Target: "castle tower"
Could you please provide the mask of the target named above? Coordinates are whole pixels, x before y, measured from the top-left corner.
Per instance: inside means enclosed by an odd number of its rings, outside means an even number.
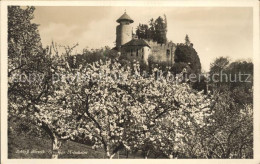
[[[122,45],[130,41],[131,39],[132,41],[132,28],[130,24],[134,22],[126,13],[126,11],[118,20],[117,18],[117,22],[120,23],[116,28],[116,47],[120,49],[121,45]]]

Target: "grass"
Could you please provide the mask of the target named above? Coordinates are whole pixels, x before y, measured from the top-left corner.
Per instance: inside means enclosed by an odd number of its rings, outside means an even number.
[[[19,135],[9,134],[8,139],[8,158],[13,159],[30,159],[34,158],[39,159],[51,158],[51,154],[52,144],[50,139],[42,137],[42,138],[20,134]],[[61,147],[59,158],[72,158],[81,159],[92,158],[99,159],[106,158],[105,153],[101,150],[103,149],[97,150],[93,150],[90,146],[70,141],[66,141]],[[114,157],[115,159],[120,158],[126,158],[124,150],[123,152],[122,150],[118,156],[118,154]],[[130,153],[129,158],[141,158],[143,157],[139,154],[133,155],[135,154],[131,154]]]

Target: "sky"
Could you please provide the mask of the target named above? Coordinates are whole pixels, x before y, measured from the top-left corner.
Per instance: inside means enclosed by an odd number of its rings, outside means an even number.
[[[33,22],[39,24],[39,30],[44,47],[50,44],[52,40],[60,45],[71,46],[77,43],[79,44],[73,53],[82,53],[84,48],[100,48],[105,46],[114,47],[116,36],[116,26],[119,24],[115,21],[125,12],[135,21],[132,25],[134,31],[139,23],[147,23],[152,18],[156,18],[165,14],[167,18],[168,29],[167,36],[168,40],[177,43],[183,43],[187,33],[196,50],[200,58],[203,70],[208,71],[210,67],[210,63],[214,61],[217,57],[224,56],[230,57],[233,61],[241,59],[245,60],[253,58],[253,9],[245,7],[127,7],[93,6],[79,7],[65,6],[61,7],[53,6],[37,6],[35,12],[35,17]]]

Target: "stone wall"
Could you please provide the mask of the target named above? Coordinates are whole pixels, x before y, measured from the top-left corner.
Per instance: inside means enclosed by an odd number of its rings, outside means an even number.
[[[165,44],[158,44],[157,42],[149,41],[146,40],[146,41],[151,47],[151,55],[155,61],[160,62],[167,62],[171,63],[171,59],[173,64],[174,61],[174,53],[176,49],[176,44],[172,43],[173,42],[168,42]]]
[[[169,65],[174,63],[174,53],[176,49],[176,44],[169,42],[165,44],[159,44],[155,42],[146,40],[146,41],[150,46],[152,48],[150,48],[146,46],[145,47],[141,46],[130,46],[124,47],[121,49],[121,53],[122,55],[126,55],[127,59],[132,61],[134,60],[139,61],[143,60],[144,62],[148,64],[148,58],[151,56],[155,62],[165,62],[169,64]]]
[[[145,46],[144,47],[142,46],[126,46],[128,47],[124,47],[120,50],[122,51],[122,55],[126,55],[127,59],[131,61],[135,60],[138,61],[144,61],[147,65],[148,63],[148,58],[151,52],[151,49],[149,47]]]

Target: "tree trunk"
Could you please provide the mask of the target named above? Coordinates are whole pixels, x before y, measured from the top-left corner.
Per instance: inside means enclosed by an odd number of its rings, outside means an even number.
[[[51,158],[53,159],[57,159],[58,158],[58,154],[59,148],[60,148],[62,143],[59,137],[54,133],[53,132],[51,129],[46,123],[42,122],[41,121],[42,125],[42,128],[45,130],[52,140],[52,154]]]
[[[146,150],[148,151],[145,151],[145,159],[149,159],[148,158],[150,152],[150,150]]]
[[[107,156],[109,159],[113,159],[113,157],[117,154],[115,153],[110,155],[109,151],[108,153],[107,151]]]
[[[109,147],[107,145],[105,149],[106,153],[106,157],[109,159],[112,159],[109,151]]]
[[[128,150],[126,148],[125,151],[126,158],[128,158]]]
[[[58,159],[59,151],[60,148],[62,143],[60,139],[54,134],[53,133],[52,148],[52,159]]]

